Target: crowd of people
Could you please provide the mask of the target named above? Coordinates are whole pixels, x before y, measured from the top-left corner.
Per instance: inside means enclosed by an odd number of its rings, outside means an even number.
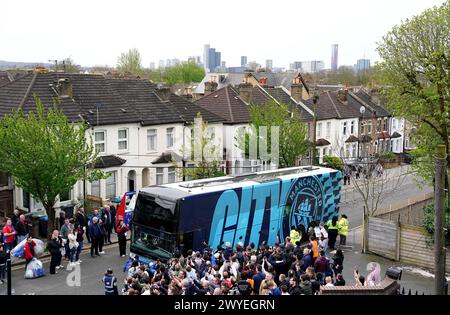
[[[86,214],[83,207],[78,208],[75,215],[71,218],[67,218],[62,214],[59,221],[59,229],[52,230],[47,242],[46,247],[51,257],[50,266],[49,270],[50,274],[56,274],[58,269],[63,268],[62,262],[63,258],[67,261],[69,266],[72,267],[77,264],[81,264],[80,255],[86,241],[91,244],[90,254],[92,258],[105,254],[103,247],[107,244],[111,244],[111,234],[115,231],[118,236],[120,257],[125,257],[126,253],[126,235],[128,228],[123,221],[123,218],[116,218],[116,209],[113,203],[109,201],[105,206],[100,209],[95,209],[90,216]],[[25,269],[28,263],[35,257],[33,240],[30,236],[30,231],[31,225],[25,220],[25,216],[19,214],[19,210],[15,208],[13,218],[7,218],[4,226],[1,230],[0,257],[0,284],[4,284],[5,274],[5,265],[10,253],[12,249],[24,239],[28,239],[24,248],[24,258],[26,261]]]
[[[341,286],[348,285],[342,274],[344,267],[344,255],[341,248],[334,249],[336,237],[341,234],[339,247],[344,246],[348,227],[347,217],[343,214],[340,220],[336,217],[325,224],[317,222],[308,229],[309,242],[301,242],[301,234],[293,227],[289,236],[283,241],[270,246],[264,242],[256,249],[253,243],[245,247],[240,242],[234,247],[228,242],[214,249],[206,244],[203,251],[188,250],[183,256],[179,251],[166,262],[157,261],[151,265],[141,264],[137,256],[128,262],[124,269],[127,274],[122,285],[115,284],[116,280],[109,269],[104,278],[106,294],[116,294],[120,291],[125,295],[313,295],[319,293],[321,286]],[[377,285],[380,281],[380,269],[375,266],[366,278],[354,270],[354,285],[361,286]]]

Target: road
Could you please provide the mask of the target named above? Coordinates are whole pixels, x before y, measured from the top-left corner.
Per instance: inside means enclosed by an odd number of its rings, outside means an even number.
[[[397,177],[389,177],[385,195],[378,209],[387,208],[391,204],[397,204],[402,202],[406,202],[410,199],[418,198],[422,195],[432,192],[433,190],[432,186],[419,187],[417,184],[418,177],[414,175],[411,174],[402,176],[398,181]],[[360,226],[362,223],[362,216],[364,203],[361,195],[353,188],[345,188],[342,192],[341,196],[340,213],[344,213],[348,216],[350,229]]]
[[[104,294],[103,285],[101,280],[106,270],[111,267],[119,280],[119,286],[121,290],[124,274],[122,271],[123,266],[129,257],[119,258],[119,253],[118,244],[108,246],[104,248],[106,254],[95,258],[91,258],[88,252],[82,253],[80,257],[83,262],[80,264],[80,277],[79,286],[71,286],[70,283],[75,283],[77,279],[73,275],[75,269],[71,271],[60,269],[56,275],[51,275],[48,273],[49,269],[49,259],[43,259],[46,275],[43,277],[35,279],[24,279],[24,266],[17,267],[12,273],[12,289],[14,289],[16,295],[100,295]],[[0,286],[0,295],[6,294],[6,283]],[[63,265],[67,265],[67,262],[63,260]]]

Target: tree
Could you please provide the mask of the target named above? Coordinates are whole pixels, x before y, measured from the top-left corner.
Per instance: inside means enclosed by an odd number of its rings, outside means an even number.
[[[132,48],[134,49],[131,49],[127,52],[120,55],[118,59],[117,66],[118,71],[123,74],[142,75],[143,71],[143,68],[141,64],[141,57],[139,52],[136,48]]]
[[[74,61],[69,57],[61,61],[58,61],[56,65],[53,67],[55,71],[63,71],[66,73],[80,73],[81,69],[79,65],[76,65]]]
[[[36,112],[30,112],[26,114],[20,109],[12,112],[12,114],[4,116],[0,121],[0,170],[12,175],[17,186],[29,193],[45,207],[48,216],[49,232],[55,227],[55,212],[53,208],[59,196],[72,189],[78,180],[83,179],[93,180],[101,177],[102,173],[93,169],[97,156],[91,141],[86,138],[87,125],[83,123],[73,123],[69,122],[63,112],[56,104],[46,110],[40,100],[35,95]]]
[[[163,71],[150,71],[149,78],[155,82],[159,82],[163,81],[172,86],[176,84],[182,83],[201,82],[205,75],[204,69],[196,64],[191,62],[184,62],[167,68]]]
[[[385,35],[378,47],[378,51],[382,59],[380,66],[380,78],[383,85],[382,94],[387,101],[387,106],[393,110],[395,116],[404,117],[418,128],[415,137],[418,149],[415,153],[414,166],[422,176],[431,182],[434,175],[433,160],[432,155],[437,144],[445,144],[447,156],[447,165],[450,166],[449,142],[450,106],[450,25],[450,1],[445,1],[442,5],[431,8],[393,28],[390,32]]]
[[[193,180],[216,177],[225,175],[221,169],[220,152],[220,148],[215,144],[216,136],[209,126],[207,121],[204,121],[200,113],[198,113],[195,123],[197,124],[194,128],[189,141],[191,146],[189,151],[184,148],[186,154],[190,156],[190,160],[195,161],[195,166],[191,167],[182,167],[179,176],[187,177]]]
[[[264,105],[251,104],[249,109],[250,113],[250,126],[252,130],[256,131],[256,135],[250,134],[252,132],[242,131],[237,140],[237,146],[243,150],[248,158],[249,154],[250,140],[250,136],[256,136],[257,140],[257,146],[258,158],[260,158],[259,153],[259,148],[263,143],[268,150],[272,147],[271,140],[272,137],[271,132],[272,127],[279,127],[279,167],[287,167],[296,166],[299,158],[307,154],[310,147],[310,143],[307,139],[307,130],[306,126],[300,119],[297,110],[286,104],[271,101]],[[260,134],[260,127],[267,126],[267,138]]]

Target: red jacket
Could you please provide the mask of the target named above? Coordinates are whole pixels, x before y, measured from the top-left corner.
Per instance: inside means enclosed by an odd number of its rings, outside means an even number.
[[[32,259],[35,255],[31,252],[30,245],[33,246],[33,250],[36,245],[37,244],[33,241],[30,243],[26,242],[24,248],[24,258],[27,259]],[[34,253],[34,250],[33,251]]]

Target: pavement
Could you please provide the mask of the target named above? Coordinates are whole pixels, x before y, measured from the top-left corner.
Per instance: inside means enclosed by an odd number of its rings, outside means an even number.
[[[123,266],[129,257],[120,257],[119,254],[118,244],[112,244],[104,247],[105,254],[91,259],[89,251],[83,251],[79,258],[83,261],[78,269],[67,270],[66,268],[58,270],[58,274],[50,275],[49,270],[50,258],[42,258],[41,260],[44,264],[46,275],[43,277],[35,279],[24,279],[25,272],[24,266],[14,266],[12,274],[12,288],[15,292],[14,295],[104,295],[102,279],[105,272],[108,268],[112,268],[119,281],[121,287],[124,275],[122,271]],[[7,284],[0,285],[0,295],[6,295]],[[67,267],[68,262],[63,259],[62,264]]]

